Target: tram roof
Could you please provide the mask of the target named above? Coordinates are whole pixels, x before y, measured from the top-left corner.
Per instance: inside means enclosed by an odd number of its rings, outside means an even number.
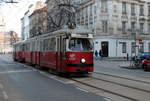
[[[66,28],[62,29],[52,32],[46,33],[48,34],[40,35],[43,36],[52,35],[56,35],[65,34],[63,33],[67,34],[65,33],[70,34],[88,34],[86,33],[91,34],[92,34],[94,33],[90,30],[82,27],[78,27],[74,29],[70,29]],[[39,35],[39,37],[40,37],[40,36]]]
[[[14,46],[16,44],[27,42],[38,38],[45,37],[49,35],[57,35],[55,36],[60,35],[65,33],[66,34],[81,34],[79,35],[84,34],[82,35],[89,33],[87,34],[92,34],[94,33],[90,30],[82,27],[78,27],[74,29],[70,29],[66,28],[62,29],[52,32],[50,32],[46,34],[41,35],[31,38],[30,38],[26,40],[19,41],[15,43],[14,42]]]

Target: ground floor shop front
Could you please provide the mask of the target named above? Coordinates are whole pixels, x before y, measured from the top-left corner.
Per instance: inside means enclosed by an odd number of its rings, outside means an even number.
[[[126,58],[137,54],[143,52],[150,52],[150,40],[146,40],[142,39],[138,40],[129,39],[113,38],[95,38],[94,41],[94,52],[96,51],[100,52],[101,50],[101,56],[104,57],[119,57]]]

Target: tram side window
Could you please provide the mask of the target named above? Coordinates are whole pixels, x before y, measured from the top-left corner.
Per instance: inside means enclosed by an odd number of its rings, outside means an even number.
[[[34,50],[35,52],[35,45],[36,47],[35,42],[36,41],[32,42],[32,48],[31,46],[33,52]]]
[[[63,51],[65,54],[66,50],[66,39],[63,39]]]
[[[45,51],[45,39],[43,42],[43,51]]]
[[[25,44],[25,51],[27,51],[27,44]]]
[[[49,46],[50,51],[55,51],[56,42],[55,38],[51,38],[49,42],[48,48]]]
[[[25,51],[25,45],[23,43],[22,47],[22,51]]]
[[[43,42],[43,51],[52,51],[50,52],[55,51],[56,42],[55,38],[51,38],[49,39],[45,39]]]
[[[42,50],[43,52],[44,47],[43,49],[44,45],[43,47],[43,41],[41,39],[40,43],[40,47],[39,47],[41,52]]]
[[[43,43],[43,51],[48,51],[48,39],[45,39]]]
[[[30,51],[30,44],[28,42],[26,45],[26,51]]]

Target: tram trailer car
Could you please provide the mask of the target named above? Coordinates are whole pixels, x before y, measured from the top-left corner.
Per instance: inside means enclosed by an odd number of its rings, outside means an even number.
[[[20,61],[30,63],[36,66],[45,67],[50,68],[48,69],[54,70],[61,73],[86,73],[93,72],[94,68],[93,63],[93,33],[87,30],[75,29],[73,30],[60,30],[55,32],[42,35],[27,40],[22,42],[19,42],[13,45],[14,50],[13,55],[14,60],[16,61]]]

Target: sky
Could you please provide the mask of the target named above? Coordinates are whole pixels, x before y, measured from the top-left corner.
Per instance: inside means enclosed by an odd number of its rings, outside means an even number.
[[[21,33],[21,19],[26,11],[27,11],[30,4],[33,4],[38,1],[45,1],[43,0],[13,0],[19,2],[15,4],[8,4],[4,3],[0,5],[0,16],[3,16],[6,24],[6,29],[4,30],[8,31],[12,30],[18,33],[20,37]]]

